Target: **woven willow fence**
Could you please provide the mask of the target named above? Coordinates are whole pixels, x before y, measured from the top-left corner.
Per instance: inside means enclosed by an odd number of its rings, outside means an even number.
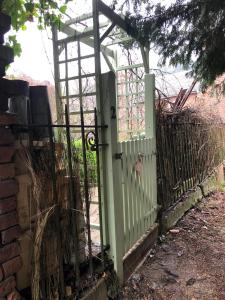
[[[195,115],[188,113],[183,115],[171,116],[172,115],[157,116],[157,166],[158,188],[158,200],[164,210],[170,208],[178,202],[186,192],[192,189],[201,182],[223,161],[225,152],[225,124],[213,124],[199,118]]]

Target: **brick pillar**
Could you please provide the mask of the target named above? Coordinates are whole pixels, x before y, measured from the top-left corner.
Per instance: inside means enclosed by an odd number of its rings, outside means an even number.
[[[19,237],[21,232],[20,227],[18,224],[18,216],[17,211],[16,198],[19,188],[17,181],[15,179],[15,166],[13,162],[13,157],[15,150],[14,141],[14,137],[9,126],[16,123],[15,117],[4,112],[8,110],[8,99],[11,92],[11,87],[5,86],[6,80],[1,78],[5,75],[5,67],[13,61],[13,50],[4,45],[4,35],[10,28],[11,21],[10,17],[1,12],[1,8],[2,0],[0,0],[0,299],[6,299],[6,297],[10,296],[14,299],[20,299],[15,295],[18,295],[15,289],[16,287],[16,280],[15,276],[22,265],[22,260],[20,254],[20,246],[17,240]]]
[[[20,246],[17,240],[21,234],[21,230],[19,224],[17,211],[16,198],[19,188],[17,181],[15,179],[15,166],[13,162],[13,156],[15,151],[14,140],[14,136],[11,130],[8,126],[15,122],[15,117],[4,113],[0,115],[0,300],[15,290],[16,284],[15,274],[18,272],[22,265],[22,260],[20,254]]]

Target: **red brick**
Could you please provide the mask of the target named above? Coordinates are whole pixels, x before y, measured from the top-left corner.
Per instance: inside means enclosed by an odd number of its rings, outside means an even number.
[[[3,199],[0,199],[0,215],[15,210],[17,206],[16,201],[16,197],[14,196],[11,197]]]
[[[15,153],[15,149],[14,147],[6,146],[0,146],[0,163],[4,163],[11,162],[14,154]]]
[[[0,215],[0,231],[4,230],[8,228],[18,224],[19,222],[17,211],[15,211],[2,215]]]
[[[12,276],[6,279],[2,282],[0,284],[0,297],[3,297],[7,295],[11,292],[13,291],[16,286],[16,283],[15,278],[16,277]]]
[[[0,115],[0,125],[13,125],[17,123],[17,119],[16,115],[9,114],[5,113],[1,114]]]
[[[1,242],[3,245],[8,243],[18,238],[21,234],[21,229],[19,225],[15,225],[17,226],[14,226],[1,232],[0,235],[1,233]]]
[[[18,242],[13,242],[13,243],[3,246],[5,247],[0,248],[0,263],[6,262],[7,261],[14,257],[18,256],[20,253],[20,247]]]
[[[6,278],[12,275],[17,273],[19,271],[22,266],[22,260],[20,256],[18,256],[2,264],[3,274],[4,274],[4,278]]]
[[[19,190],[19,186],[16,180],[11,179],[11,180],[0,181],[0,198],[6,198],[17,194]]]
[[[15,139],[13,134],[12,133],[11,129],[6,128],[2,127],[0,127],[0,145],[12,145],[14,143]]]
[[[3,179],[11,178],[15,177],[15,165],[12,163],[9,163],[5,164],[0,164],[0,180]]]

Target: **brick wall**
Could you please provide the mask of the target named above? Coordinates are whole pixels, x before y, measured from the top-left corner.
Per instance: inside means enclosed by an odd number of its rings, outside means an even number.
[[[19,190],[19,185],[15,178],[15,165],[13,161],[15,151],[14,136],[10,127],[10,125],[15,124],[16,120],[15,116],[5,113],[8,108],[8,98],[12,91],[13,85],[7,87],[6,80],[2,78],[5,74],[5,67],[13,61],[13,50],[4,45],[4,35],[10,28],[11,21],[10,17],[4,14],[0,11],[0,299],[20,299],[19,295],[16,291],[16,274],[20,269],[22,265],[21,251],[18,239],[21,234],[21,229],[19,225],[19,221],[17,211],[16,197]],[[0,10],[2,0],[0,0]]]
[[[11,115],[7,115],[6,113],[1,113],[0,116],[0,185],[0,299],[1,299],[13,292],[16,286],[16,278],[15,276],[22,266],[22,260],[20,255],[21,251],[19,242],[17,240],[21,234],[21,230],[18,217],[16,199],[19,188],[18,183],[15,178],[15,166],[13,159],[15,151],[14,138],[12,131],[8,127],[11,123],[15,123],[15,117]]]

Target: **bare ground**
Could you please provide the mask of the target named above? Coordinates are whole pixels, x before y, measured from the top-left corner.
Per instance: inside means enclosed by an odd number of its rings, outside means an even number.
[[[163,300],[225,300],[225,193],[218,192],[204,199],[198,206],[188,212],[172,231],[166,235],[161,237],[161,241],[151,252],[148,256],[145,262],[129,280],[123,290],[122,299],[148,300],[146,299]]]

